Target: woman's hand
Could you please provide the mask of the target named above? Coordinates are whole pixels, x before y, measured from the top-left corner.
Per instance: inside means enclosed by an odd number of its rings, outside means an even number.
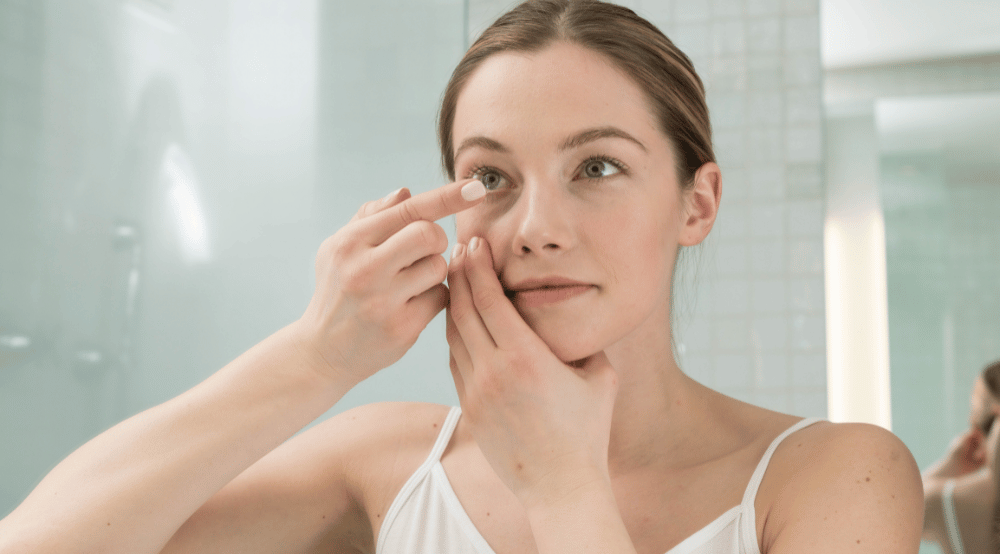
[[[944,456],[925,472],[925,479],[950,479],[960,477],[974,472],[984,467],[987,462],[984,445],[985,438],[980,430],[974,428],[970,428],[953,439]]]
[[[461,404],[477,442],[496,473],[528,509],[572,499],[580,491],[609,483],[607,463],[611,418],[617,390],[617,376],[603,352],[571,365],[561,362],[525,322],[505,295],[494,271],[489,244],[481,238],[473,238],[468,247],[459,244],[453,253],[448,279],[451,294],[447,335],[451,350],[451,367]]]
[[[464,180],[412,197],[407,189],[401,189],[380,200],[365,203],[351,222],[321,244],[316,263],[317,288],[304,315],[296,324],[300,345],[316,355],[317,365],[324,374],[355,384],[397,361],[415,342],[419,334],[436,314],[448,304],[448,291],[444,285],[448,264],[441,255],[448,247],[447,234],[434,221],[476,205],[486,193],[479,181]]]

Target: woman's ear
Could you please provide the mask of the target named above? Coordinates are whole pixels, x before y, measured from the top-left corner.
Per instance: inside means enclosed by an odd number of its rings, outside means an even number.
[[[702,165],[695,174],[693,186],[683,193],[682,204],[684,208],[679,236],[679,245],[684,246],[691,246],[701,243],[712,229],[720,205],[722,184],[721,177],[721,170],[715,162],[709,162]]]

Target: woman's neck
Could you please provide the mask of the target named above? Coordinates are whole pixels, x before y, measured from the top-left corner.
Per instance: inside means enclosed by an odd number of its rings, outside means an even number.
[[[609,469],[613,475],[658,467],[683,467],[697,460],[696,450],[704,443],[704,433],[710,429],[717,429],[718,415],[714,401],[717,396],[682,372],[674,359],[669,324],[643,326],[605,350],[611,364],[615,367],[619,377],[619,389],[614,411],[609,449]]]

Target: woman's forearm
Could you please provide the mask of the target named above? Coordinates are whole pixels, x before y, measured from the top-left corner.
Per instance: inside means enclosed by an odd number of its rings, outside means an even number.
[[[229,481],[336,403],[355,383],[340,382],[315,370],[309,351],[297,347],[294,323],[261,342],[199,385],[180,396],[126,420],[88,442],[58,465],[14,512],[0,522],[0,552],[158,552],[182,523]]]

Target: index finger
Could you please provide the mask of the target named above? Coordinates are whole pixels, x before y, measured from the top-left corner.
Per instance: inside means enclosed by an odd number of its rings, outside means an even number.
[[[473,179],[465,179],[448,184],[412,197],[392,207],[365,218],[362,222],[369,230],[369,241],[373,246],[378,245],[411,223],[420,220],[434,221],[469,208],[479,203],[486,193],[486,189],[480,181]]]

